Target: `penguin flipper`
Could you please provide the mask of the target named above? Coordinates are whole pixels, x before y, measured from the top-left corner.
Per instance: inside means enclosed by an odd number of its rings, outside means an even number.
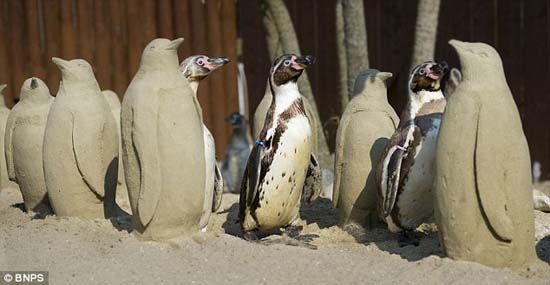
[[[222,200],[223,194],[224,184],[224,180],[221,172],[218,166],[216,164],[215,169],[215,174],[214,191],[213,195],[212,212],[215,212],[220,208]]]
[[[346,129],[349,122],[349,116],[345,110],[337,130],[335,151],[334,168],[334,178],[332,200],[333,208],[337,208],[339,202],[340,188],[341,179],[343,167],[345,163],[343,156]]]
[[[13,156],[13,146],[12,141],[15,124],[15,116],[11,115],[8,118],[6,125],[6,129],[4,141],[5,147],[5,151],[7,171],[9,180],[17,183],[17,179],[16,177]],[[13,114],[13,111],[9,114]]]
[[[315,201],[319,197],[322,190],[322,185],[321,170],[318,162],[313,152],[310,157],[310,161],[306,175],[303,191],[304,197],[308,203]]]
[[[101,173],[103,168],[101,159],[98,158],[102,152],[103,146],[100,144],[102,143],[95,134],[99,135],[101,138],[103,135],[103,126],[98,126],[98,128],[94,130],[90,130],[90,126],[86,127],[86,123],[84,119],[73,113],[72,116],[72,140],[73,152],[77,168],[83,180],[89,188],[98,198],[103,199],[105,194],[104,181],[105,173]]]
[[[480,204],[490,226],[498,237],[505,241],[511,241],[514,230],[514,225],[507,212],[507,199],[505,191],[501,191],[507,173],[506,164],[501,156],[495,155],[495,148],[499,148],[497,144],[491,143],[493,139],[486,137],[491,135],[490,130],[484,128],[484,122],[493,118],[485,117],[490,112],[481,110],[479,112],[477,130],[475,154],[474,167],[476,182],[476,186],[480,200]],[[505,153],[505,150],[500,151],[496,150],[496,153]]]
[[[258,189],[260,180],[261,168],[262,161],[265,154],[265,150],[263,146],[256,144],[251,151],[249,157],[247,165],[241,184],[241,188],[239,206],[239,215],[242,221],[244,218],[246,208],[251,206],[256,198],[258,194]]]

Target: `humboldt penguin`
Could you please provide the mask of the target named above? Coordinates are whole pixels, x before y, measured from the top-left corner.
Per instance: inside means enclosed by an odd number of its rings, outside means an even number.
[[[240,183],[246,167],[252,144],[252,139],[249,132],[250,132],[246,118],[242,114],[235,112],[225,118],[231,124],[233,131],[227,150],[221,170],[225,186],[229,192],[236,193],[240,190]]]
[[[7,166],[9,179],[17,183],[21,191],[26,210],[36,212],[40,217],[52,213],[48,197],[47,192],[43,169],[43,163],[42,159],[44,134],[48,115],[50,107],[54,99],[45,83],[39,79],[34,77],[26,80],[23,84],[20,94],[20,101],[14,106],[9,115],[6,128],[5,143],[5,147]]]
[[[88,219],[107,218],[121,214],[119,209],[115,202],[115,196],[118,168],[118,144],[117,127],[107,102],[102,94],[94,75],[93,70],[89,63],[82,59],[74,59],[69,61],[53,57],[53,61],[62,72],[62,80],[56,97],[50,108],[44,135],[43,156],[43,164],[45,181],[52,208],[57,216],[73,216]]]
[[[212,134],[207,127],[203,123],[203,137],[205,145],[204,152],[206,164],[206,173],[205,196],[203,212],[200,222],[200,226],[201,230],[206,231],[211,212],[216,212],[221,204],[223,189],[223,179],[216,160],[215,151],[215,141]],[[196,97],[200,81],[207,77],[210,73],[228,63],[228,59],[224,57],[209,57],[202,55],[195,55],[187,58],[180,64],[180,68],[183,74],[188,80],[190,85],[194,92]]]
[[[239,204],[239,219],[244,238],[248,240],[257,240],[256,231],[267,231],[280,228],[285,228],[285,235],[292,237],[298,235],[300,218],[299,214],[300,202],[303,195],[310,202],[319,195],[320,186],[311,191],[304,193],[309,177],[319,180],[320,171],[319,166],[312,152],[313,137],[310,122],[305,111],[303,101],[297,86],[297,81],[305,68],[314,63],[314,58],[310,56],[298,56],[290,54],[281,56],[273,63],[269,79],[269,86],[274,97],[266,116],[264,126],[250,154],[245,172],[242,180]]]
[[[402,232],[399,242],[402,246],[411,243],[416,245],[418,241],[414,239],[413,231],[433,214],[432,189],[434,175],[433,162],[434,164],[436,142],[442,115],[446,104],[446,100],[441,89],[441,80],[448,70],[448,64],[428,61],[413,68],[408,81],[408,102],[401,116],[399,126],[391,137],[378,164],[377,175],[377,180],[379,184],[378,213],[380,218],[387,223],[388,229],[392,232]]]
[[[0,190],[4,188],[12,187],[16,188],[19,186],[14,182],[9,180],[9,177],[7,171],[7,167],[4,150],[5,152],[4,140],[0,139]],[[0,138],[5,138],[5,131],[6,125],[10,110],[5,104],[5,94],[2,93],[7,86],[8,85],[4,84],[0,85]]]
[[[338,128],[336,139],[335,160],[335,181],[332,201],[334,207],[338,209],[339,225],[346,228],[355,227],[372,228],[377,221],[377,201],[376,164],[380,159],[386,146],[399,123],[399,118],[388,102],[387,97],[386,81],[393,76],[388,72],[381,72],[375,69],[368,69],[361,72],[356,79],[352,98],[347,105]]]
[[[447,109],[443,117],[440,134],[438,139],[435,164],[436,172],[434,199],[435,212],[442,248],[449,258],[481,263],[488,266],[524,268],[536,260],[534,229],[534,218],[531,179],[531,163],[528,144],[522,129],[521,117],[507,83],[501,58],[495,48],[483,43],[472,43],[450,40],[450,44],[457,51],[463,76],[454,93],[449,99]]]
[[[165,39],[153,39],[144,49],[138,70],[127,90],[122,104],[121,115],[121,122],[124,170],[133,216],[135,232],[139,238],[153,240],[164,240],[193,234],[199,232],[199,221],[202,214],[204,201],[205,169],[204,144],[201,112],[200,107],[187,80],[180,71],[177,50],[184,38],[180,38],[172,41]]]

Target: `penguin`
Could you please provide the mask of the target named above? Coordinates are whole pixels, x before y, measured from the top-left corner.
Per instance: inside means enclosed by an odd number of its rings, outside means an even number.
[[[391,232],[401,232],[399,242],[401,246],[410,244],[419,245],[417,241],[412,234],[417,227],[433,215],[432,186],[434,176],[433,165],[435,157],[436,142],[442,115],[446,104],[446,100],[441,89],[441,80],[448,70],[447,63],[428,61],[413,68],[408,81],[408,102],[401,116],[399,126],[393,134],[383,153],[377,169],[377,180],[379,184],[378,199],[378,215],[385,222]]]
[[[44,134],[43,157],[44,176],[51,205],[56,215],[61,216],[72,216],[86,219],[107,218],[121,214],[120,210],[115,203],[115,196],[118,168],[118,141],[116,124],[105,99],[94,76],[92,68],[88,62],[82,59],[66,60],[54,57],[52,60],[62,72],[62,80],[56,97],[50,108]]]
[[[359,73],[356,79],[352,98],[347,105],[338,128],[336,137],[335,160],[335,181],[332,202],[338,213],[339,225],[345,228],[350,225],[366,228],[372,228],[377,221],[377,195],[378,187],[376,181],[376,164],[380,159],[386,146],[399,123],[399,118],[388,102],[387,97],[386,81],[393,76],[388,72],[381,72],[375,69],[367,69]]]
[[[20,100],[13,108],[9,114],[6,127],[5,144],[5,148],[7,167],[9,179],[17,183],[21,191],[26,211],[32,211],[43,217],[44,216],[52,213],[47,192],[43,169],[42,152],[43,154],[43,141],[46,124],[50,107],[54,99],[45,83],[38,78],[33,77],[26,80],[21,87]]]
[[[217,163],[215,153],[215,142],[212,134],[208,128],[203,123],[203,136],[205,147],[206,174],[205,195],[203,214],[201,218],[199,227],[206,232],[209,219],[212,212],[216,212],[219,208],[221,204],[223,191],[223,178]],[[229,63],[228,59],[224,57],[209,57],[202,55],[195,55],[187,58],[180,64],[180,68],[183,74],[188,80],[190,85],[194,92],[197,97],[199,82],[208,76],[213,71]]]
[[[7,171],[7,167],[5,155],[4,150],[5,150],[4,141],[3,139],[0,139],[0,150],[4,153],[0,153],[0,190],[6,188],[18,188],[18,185],[14,182],[9,180],[9,177]],[[4,98],[6,95],[2,93],[8,85],[2,84],[0,87],[0,137],[3,138],[5,137],[5,131],[6,125],[10,110],[5,104]]]
[[[528,144],[522,129],[521,117],[507,83],[501,58],[494,48],[484,43],[473,43],[450,40],[450,44],[457,53],[461,64],[462,79],[449,99],[446,111],[443,118],[437,145],[435,166],[436,172],[434,199],[435,217],[442,247],[446,255],[453,259],[477,262],[488,266],[499,267],[525,268],[536,260],[534,229],[534,218],[531,179],[531,162]]]
[[[133,215],[134,231],[138,238],[146,240],[164,240],[191,235],[199,231],[199,221],[203,212],[205,181],[205,167],[204,146],[201,110],[187,79],[180,71],[177,50],[184,38],[172,40],[158,38],[148,43],[143,52],[138,70],[127,89],[122,103],[121,118],[123,157],[125,177]]]
[[[297,81],[305,68],[314,63],[314,58],[310,56],[299,56],[288,54],[280,57],[273,63],[269,79],[269,85],[274,98],[266,115],[264,126],[250,154],[242,181],[239,203],[239,219],[243,237],[247,240],[257,240],[256,231],[268,231],[279,228],[285,228],[285,234],[292,238],[298,235],[300,218],[299,213],[300,201],[309,177],[313,177],[319,184],[320,168],[312,152],[313,138],[310,122],[304,108],[303,100],[297,86]],[[305,198],[309,203],[319,195],[320,187],[316,187],[314,191],[304,193]]]
[[[224,119],[231,124],[233,131],[225,156],[221,170],[225,185],[228,192],[237,193],[240,189],[240,183],[246,167],[249,154],[252,147],[252,139],[250,135],[247,120],[243,115],[237,112],[235,112]]]

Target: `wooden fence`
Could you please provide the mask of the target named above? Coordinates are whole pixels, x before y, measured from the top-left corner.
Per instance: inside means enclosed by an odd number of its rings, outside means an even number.
[[[45,80],[54,96],[57,90],[61,74],[51,60],[52,55],[68,59],[83,58],[92,64],[98,81],[102,89],[112,89],[122,98],[127,86],[137,70],[142,51],[146,44],[156,37],[173,38],[184,37],[185,41],[179,51],[180,61],[191,54],[224,55],[233,61],[200,84],[199,97],[204,113],[205,122],[215,136],[218,156],[223,155],[231,129],[223,118],[238,109],[236,73],[237,54],[236,49],[237,43],[236,9],[235,0],[210,0],[206,1],[194,0],[0,0],[0,83],[8,83],[6,102],[11,107],[25,78],[36,76]]]

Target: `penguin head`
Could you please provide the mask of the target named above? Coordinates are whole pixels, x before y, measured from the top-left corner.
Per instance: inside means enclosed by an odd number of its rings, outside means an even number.
[[[120,109],[121,105],[120,100],[118,96],[114,91],[110,90],[102,90],[102,93],[107,101],[111,109],[117,108],[115,109]]]
[[[225,120],[231,124],[233,128],[237,128],[241,126],[246,122],[246,118],[241,114],[237,112],[233,112],[233,113],[226,117]]]
[[[207,77],[210,73],[219,68],[225,65],[231,61],[225,57],[210,57],[203,55],[195,55],[187,58],[180,64],[180,68],[185,77],[190,81],[199,81]]]
[[[62,74],[63,81],[89,81],[93,79],[95,81],[94,73],[92,67],[86,60],[82,59],[74,59],[70,61],[61,59],[62,58],[53,57],[52,60],[57,66],[60,70]]]
[[[2,94],[2,93],[5,89],[7,86],[7,84],[0,84],[0,94]]]
[[[352,96],[353,97],[362,93],[367,90],[367,87],[372,86],[377,86],[385,87],[386,81],[392,78],[393,74],[389,72],[382,72],[376,69],[367,68],[361,71],[357,76],[354,85]]]
[[[449,68],[446,62],[427,61],[413,68],[409,78],[409,89],[415,93],[423,90],[426,91],[439,91],[441,88],[441,82],[446,73],[448,72]]]
[[[140,68],[151,69],[155,69],[162,68],[171,67],[175,66],[177,69],[178,63],[178,59],[177,50],[178,48],[184,40],[183,38],[178,38],[171,41],[167,39],[162,38],[158,38],[151,41],[145,48],[142,54],[140,65]]]
[[[51,97],[49,89],[45,83],[41,79],[34,77],[26,79],[22,86],[20,96],[19,96],[21,101],[25,100],[28,98],[34,98],[38,97],[49,98]]]
[[[290,82],[295,83],[303,72],[307,67],[315,62],[315,58],[309,55],[303,56],[299,56],[292,54],[286,54],[276,59],[273,64],[271,68],[271,72],[270,81],[273,86],[280,86]]]
[[[462,72],[465,73],[464,69],[468,69],[474,71],[481,76],[486,77],[486,73],[501,72],[503,68],[502,61],[497,51],[491,46],[487,44],[479,42],[464,42],[452,39],[448,42],[457,52],[461,64]]]

